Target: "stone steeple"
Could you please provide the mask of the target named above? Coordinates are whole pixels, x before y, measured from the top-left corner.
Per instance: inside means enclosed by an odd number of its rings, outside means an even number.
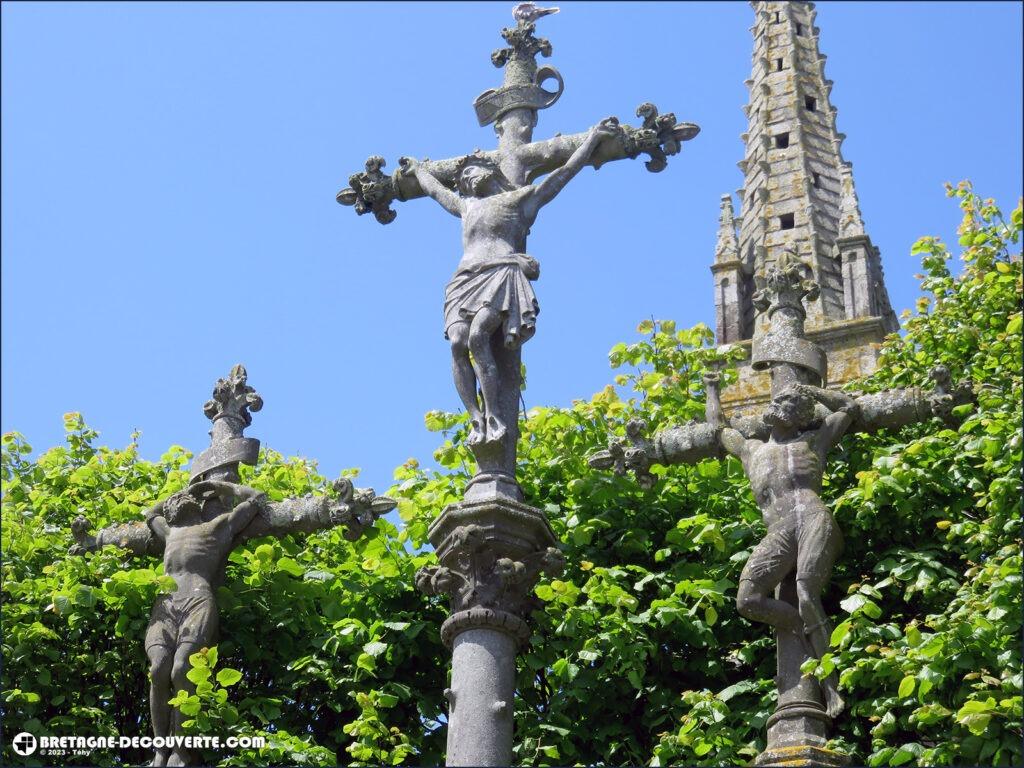
[[[748,345],[764,331],[764,320],[758,316],[752,300],[768,269],[788,251],[808,265],[821,291],[816,301],[805,300],[807,333],[828,352],[830,383],[841,384],[875,370],[878,342],[899,326],[889,302],[878,252],[866,233],[854,189],[851,165],[843,160],[840,147],[845,136],[836,129],[836,111],[829,99],[832,83],[824,74],[825,57],[819,50],[813,2],[751,2],[755,12],[753,65],[747,106],[748,129],[742,136],[746,150],[739,166],[744,175],[743,187],[737,191],[741,208],[737,234],[726,232],[726,205],[731,218],[731,201],[724,198],[714,265],[718,342]],[[769,396],[768,378],[743,365],[739,384],[726,390],[722,401],[727,409],[735,411],[764,402]]]

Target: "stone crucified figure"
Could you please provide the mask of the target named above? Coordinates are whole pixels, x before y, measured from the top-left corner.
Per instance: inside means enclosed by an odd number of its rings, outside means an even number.
[[[498,164],[480,152],[461,159],[456,172],[457,193],[445,186],[419,162],[406,156],[399,160],[405,175],[414,175],[422,190],[450,213],[462,220],[464,254],[445,291],[444,316],[445,336],[451,341],[453,375],[457,392],[470,415],[471,430],[466,442],[471,446],[500,443],[508,428],[501,417],[498,405],[502,383],[492,347],[492,337],[499,332],[505,348],[515,349],[533,336],[539,307],[531,282],[539,277],[539,262],[525,253],[527,237],[540,209],[553,199],[588,163],[601,140],[619,135],[618,120],[610,116],[592,128],[565,164],[536,184],[513,185],[504,175]]]
[[[239,484],[238,463],[255,464],[260,442],[241,433],[251,422],[250,410],[260,410],[263,401],[246,382],[246,370],[236,365],[228,379],[220,379],[203,411],[213,422],[211,447],[194,459],[189,486],[146,509],[142,521],[106,527],[94,535],[88,534],[89,522],[81,516],[74,521],[72,554],[82,554],[112,544],[137,556],[162,555],[164,572],[175,580],[175,591],[157,597],[143,643],[151,668],[150,707],[154,737],[165,739],[183,735],[181,710],[171,708],[169,701],[179,690],[194,694],[195,686],[188,678],[191,655],[216,643],[219,622],[216,589],[223,584],[229,553],[253,538],[311,532],[343,525],[345,539],[357,540],[376,518],[397,506],[392,499],[376,496],[371,489],[356,489],[347,478],[334,482],[332,496],[309,496],[272,502],[255,489]],[[195,756],[181,744],[169,745],[156,747],[153,766],[194,765]]]
[[[896,428],[935,416],[947,419],[953,407],[972,400],[971,388],[962,386],[951,392],[949,371],[940,366],[931,373],[937,388],[931,395],[915,388],[857,396],[804,383],[795,383],[778,392],[758,420],[743,417],[726,420],[721,406],[719,374],[710,372],[704,376],[707,399],[705,422],[666,429],[650,439],[643,436],[644,422],[634,421],[627,425],[627,441],[615,439],[607,449],[590,456],[590,466],[601,469],[614,468],[618,474],[633,469],[641,485],[649,488],[656,478],[649,471],[652,464],[688,464],[729,453],[740,459],[767,528],[766,536],[755,546],[742,571],[736,599],[737,611],[747,618],[797,636],[808,658],[821,658],[828,649],[832,627],[820,597],[844,544],[841,531],[820,495],[827,454],[848,431],[873,432],[883,428]],[[836,717],[844,708],[834,673],[821,682],[828,716]],[[775,589],[789,576],[795,576],[797,605],[775,597]]]
[[[848,394],[797,383],[775,396],[761,418],[771,431],[765,440],[747,436],[727,425],[721,411],[718,374],[705,375],[709,414],[713,414],[721,431],[720,441],[724,449],[741,461],[768,531],[764,538],[756,545],[742,570],[736,600],[737,609],[742,616],[795,634],[807,645],[808,655],[820,659],[828,650],[832,626],[820,598],[830,578],[832,567],[843,546],[842,532],[819,495],[827,456],[855,419],[857,404]],[[828,716],[835,718],[845,706],[838,692],[835,671],[821,685]],[[798,608],[774,597],[775,588],[791,573],[795,574]],[[822,420],[816,415],[815,402],[823,404],[829,412]]]

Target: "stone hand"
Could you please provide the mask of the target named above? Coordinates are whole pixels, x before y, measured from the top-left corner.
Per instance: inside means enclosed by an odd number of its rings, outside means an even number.
[[[78,515],[71,524],[72,534],[76,542],[69,548],[69,555],[81,554],[96,548],[96,537],[88,534],[90,524],[84,516]]]
[[[642,420],[631,420],[626,427],[627,439],[611,438],[607,449],[595,452],[588,459],[588,465],[593,468],[605,470],[610,469],[617,475],[624,475],[629,470],[633,470],[641,487],[647,489],[652,487],[657,478],[648,471],[656,454],[653,444],[642,435],[647,426]]]
[[[414,158],[404,156],[399,158],[399,163],[401,174],[404,176],[414,176],[420,167],[419,161]]]
[[[600,138],[616,136],[621,130],[618,118],[611,116],[602,120],[595,126],[591,130],[592,134]]]

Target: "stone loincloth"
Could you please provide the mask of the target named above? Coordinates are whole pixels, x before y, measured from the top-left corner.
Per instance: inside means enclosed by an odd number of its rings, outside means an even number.
[[[470,322],[480,310],[488,308],[501,314],[503,336],[508,346],[519,346],[534,335],[539,305],[530,281],[539,277],[539,263],[527,254],[513,254],[506,257],[484,262],[469,269],[459,269],[445,288],[444,317],[445,338],[453,324],[460,322]]]
[[[207,646],[211,644],[216,633],[218,624],[218,609],[214,594],[208,590],[198,590],[183,596],[178,593],[161,595],[155,602],[145,637],[145,650],[158,645],[174,649],[185,643]]]

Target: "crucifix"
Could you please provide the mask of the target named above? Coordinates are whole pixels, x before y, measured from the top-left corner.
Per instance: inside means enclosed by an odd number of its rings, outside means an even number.
[[[442,638],[453,651],[452,680],[449,690],[447,765],[507,765],[511,763],[515,654],[530,633],[525,620],[535,604],[531,592],[541,572],[556,573],[563,563],[544,513],[525,504],[516,476],[522,345],[535,333],[539,306],[531,283],[540,276],[539,262],[527,252],[527,237],[540,209],[551,200],[585,167],[647,154],[646,169],[658,173],[700,129],[692,123],[677,123],[674,114],[660,114],[651,102],[637,109],[642,126],[621,125],[615,117],[602,120],[585,132],[533,141],[538,112],[555,104],[564,87],[561,75],[552,66],[538,66],[536,55],[551,56],[551,42],[536,36],[536,21],[559,10],[522,2],[513,9],[516,26],[501,31],[507,46],[492,53],[492,64],[505,70],[503,86],[483,92],[473,103],[480,126],[494,125],[498,148],[438,161],[400,158],[398,171],[385,175],[383,158],[373,155],[337,196],[338,202],[387,225],[397,217],[390,204],[428,195],[462,222],[464,254],[445,291],[443,332],[451,343],[454,384],[471,420],[467,443],[478,464],[462,501],[446,508],[428,531],[441,565],[421,571],[416,584],[430,594],[449,594],[453,612],[442,628]]]
[[[805,301],[814,301],[820,292],[809,267],[792,252],[785,252],[767,271],[760,290],[752,297],[763,327],[752,344],[752,366],[770,372],[772,401],[759,417],[724,417],[720,401],[718,373],[713,371],[703,377],[707,396],[705,422],[669,428],[647,440],[642,422],[627,424],[627,439],[612,439],[608,449],[594,454],[588,462],[597,469],[634,470],[641,485],[650,488],[656,480],[649,470],[651,464],[689,464],[730,454],[740,459],[767,528],[766,536],[755,546],[741,573],[736,602],[738,612],[749,620],[767,624],[776,632],[778,705],[768,722],[767,748],[755,761],[755,765],[791,765],[797,761],[826,766],[843,766],[850,758],[825,747],[831,722],[845,709],[835,671],[822,680],[801,674],[801,666],[807,659],[819,659],[828,651],[832,626],[820,599],[843,545],[841,530],[820,495],[827,454],[847,432],[868,432],[899,427],[936,416],[948,420],[954,406],[972,401],[970,386],[952,387],[948,369],[933,369],[934,393],[911,388],[858,396],[826,387],[827,360],[823,349],[805,337]]]
[[[153,766],[193,765],[199,758],[183,741],[182,712],[167,703],[180,690],[194,695],[195,685],[188,679],[190,656],[216,643],[219,620],[216,591],[223,583],[229,553],[249,540],[269,535],[280,537],[294,533],[307,533],[335,526],[345,526],[344,537],[354,541],[381,515],[397,506],[392,499],[376,496],[372,489],[355,489],[347,478],[334,482],[331,496],[310,496],[271,503],[261,492],[240,484],[239,464],[256,464],[260,441],[242,434],[252,421],[251,412],[262,409],[262,399],[248,383],[245,369],[237,364],[226,379],[219,379],[203,412],[212,422],[210,447],[193,460],[188,486],[144,511],[142,521],[105,528],[91,536],[86,518],[78,517],[71,528],[76,541],[70,553],[79,554],[113,544],[137,556],[162,555],[165,574],[175,579],[175,591],[157,597],[144,640],[151,673],[150,708],[154,736],[157,740]]]

